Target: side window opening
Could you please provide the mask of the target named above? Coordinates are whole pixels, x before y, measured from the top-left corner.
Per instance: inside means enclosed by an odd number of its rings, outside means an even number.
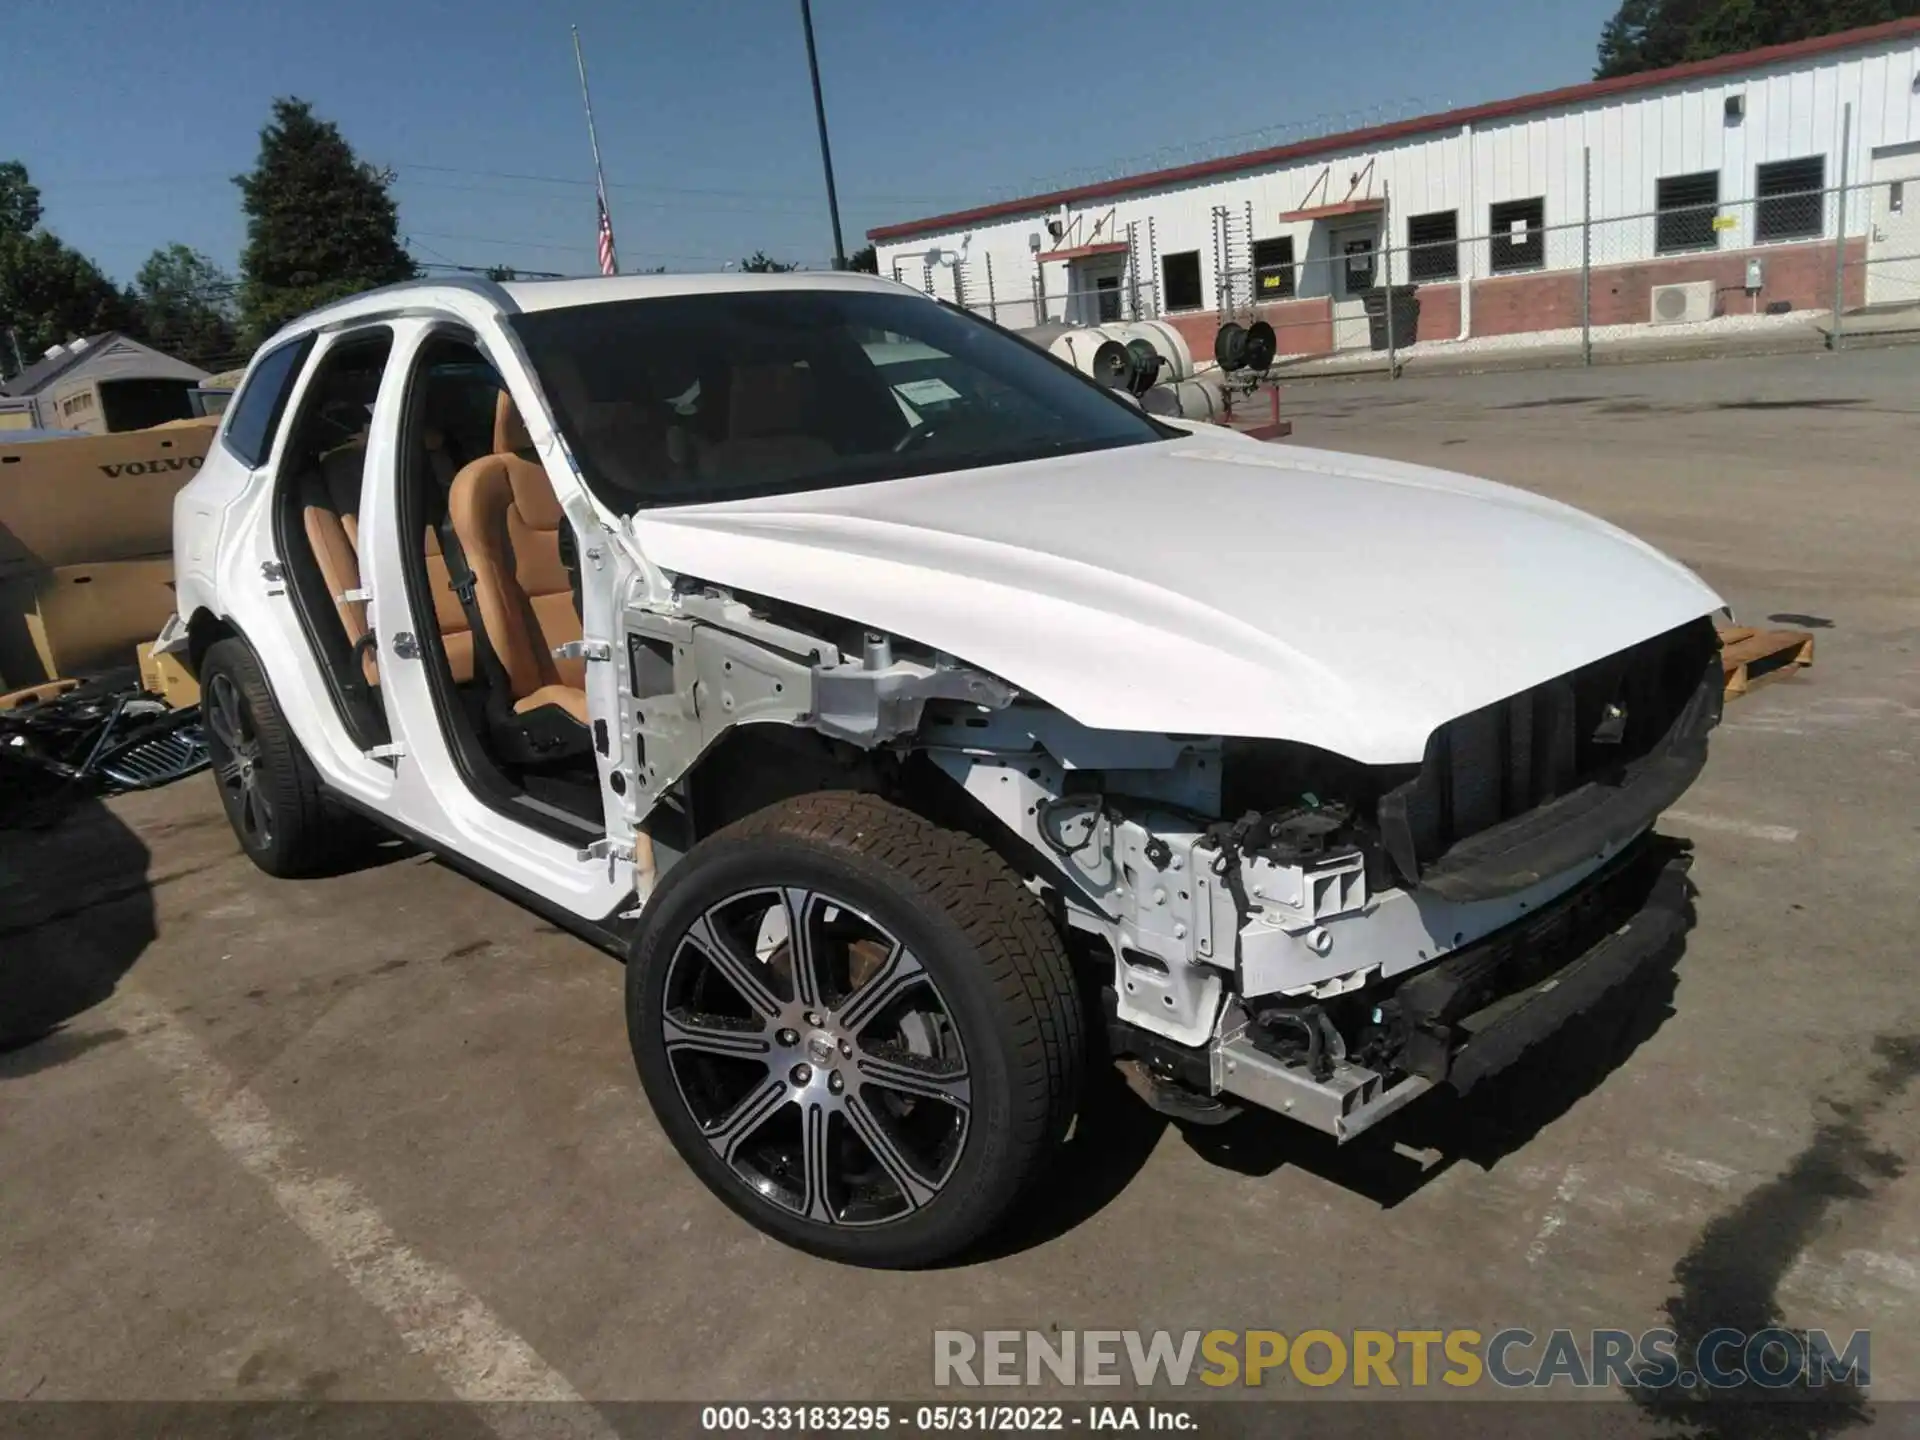
[[[309,335],[287,343],[263,357],[255,367],[243,391],[227,409],[222,431],[223,443],[251,468],[265,464],[294,382],[313,344],[313,336]]]

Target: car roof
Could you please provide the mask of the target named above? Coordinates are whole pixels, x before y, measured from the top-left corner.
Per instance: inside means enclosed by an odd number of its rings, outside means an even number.
[[[778,273],[736,273],[633,275],[571,279],[497,282],[475,277],[420,279],[378,288],[323,306],[296,319],[277,333],[270,345],[334,325],[396,313],[440,310],[471,316],[476,307],[498,313],[530,312],[658,297],[774,291],[861,291],[921,295],[920,291],[874,275],[854,272],[797,271]]]

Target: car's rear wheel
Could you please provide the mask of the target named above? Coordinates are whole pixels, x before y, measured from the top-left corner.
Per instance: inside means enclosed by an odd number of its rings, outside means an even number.
[[[629,1033],[643,1084],[670,1138],[703,1181],[747,1220],[790,1245],[848,1263],[896,1267],[938,1263],[968,1248],[999,1224],[1040,1175],[1066,1131],[1078,1098],[1083,1058],[1081,1011],[1060,937],[1035,897],[988,847],[869,795],[830,792],[788,801],[748,817],[696,846],[654,896],[627,980]]]
[[[227,818],[243,850],[263,872],[282,877],[310,874],[335,862],[357,834],[356,820],[327,799],[315,769],[287,725],[254,654],[244,641],[235,638],[219,641],[209,649],[201,665],[202,709],[210,760]]]

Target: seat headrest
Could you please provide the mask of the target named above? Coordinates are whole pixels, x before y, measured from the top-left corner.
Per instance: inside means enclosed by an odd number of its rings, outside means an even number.
[[[531,437],[509,393],[503,388],[499,393],[496,403],[493,434],[493,453],[510,454],[532,449]]]
[[[805,432],[816,392],[812,370],[788,363],[762,363],[736,366],[731,377],[729,438],[740,439]]]

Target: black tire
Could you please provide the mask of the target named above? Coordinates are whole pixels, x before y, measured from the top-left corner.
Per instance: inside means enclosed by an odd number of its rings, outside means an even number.
[[[630,1039],[642,1082],[666,1132],[696,1174],[738,1214],[784,1243],[826,1258],[869,1267],[911,1268],[951,1260],[993,1231],[1042,1175],[1071,1124],[1086,1064],[1082,1008],[1061,937],[1039,901],[988,846],[868,794],[825,791],[779,803],[738,821],[700,843],[672,870],[651,902],[628,969],[626,1003]],[[884,1007],[861,1018],[863,981],[839,992],[815,985],[828,1000],[813,1059],[853,1078],[833,1092],[848,1109],[862,1096],[865,1129],[848,1113],[835,1120],[794,1087],[743,1130],[723,1105],[705,1130],[683,1081],[689,1064],[720,1064],[698,1043],[670,1052],[668,1038],[670,981],[712,952],[688,948],[690,934],[715,934],[728,905],[745,905],[776,886],[818,901],[821,953],[832,947],[829,927],[871,924],[894,943],[870,990],[916,958],[921,973],[891,987],[899,1009],[942,1007],[937,1019],[886,1020]],[[810,1178],[817,1157],[821,1181],[795,1180],[805,1194],[827,1197],[808,1214],[748,1182],[716,1148],[715,1130],[732,1130],[737,1138],[781,1123],[789,1117],[799,1134],[826,1136],[799,1162]],[[968,1096],[963,1110],[950,1096],[900,1100],[866,1058],[900,1053],[873,1039],[874,1027],[910,1024],[944,1033]],[[885,1137],[894,1142],[904,1108],[906,1122],[957,1127],[937,1188],[922,1194],[917,1180],[934,1168],[916,1163],[908,1185],[867,1140],[876,1114],[891,1117]],[[794,1031],[754,1011],[736,1025],[756,1026],[772,1056],[724,1063],[762,1070],[776,1093],[806,1065],[782,1069],[802,1052],[774,1048]],[[899,1198],[867,1188],[863,1220],[852,1197],[864,1145],[869,1181],[884,1170]],[[835,1214],[831,1170],[840,1165],[846,1204]],[[761,979],[776,974],[779,949],[761,965]],[[809,968],[822,975],[833,963],[824,958]]]
[[[352,816],[326,797],[316,770],[287,725],[255,656],[245,641],[233,637],[213,644],[200,668],[203,716],[212,765],[224,810],[243,851],[264,873],[285,878],[313,875],[334,865],[364,832]]]

